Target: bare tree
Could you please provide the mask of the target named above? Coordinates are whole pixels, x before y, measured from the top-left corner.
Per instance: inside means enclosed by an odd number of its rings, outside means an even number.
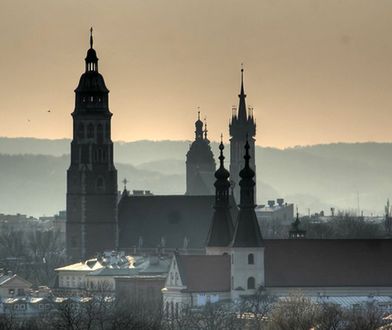
[[[269,294],[266,289],[262,286],[260,286],[254,295],[247,296],[241,297],[240,303],[238,305],[239,312],[239,316],[241,319],[246,320],[246,322],[251,329],[265,329],[267,319],[273,308],[273,307],[277,300],[275,296]]]
[[[304,296],[299,292],[293,292],[288,297],[278,301],[270,314],[268,325],[269,329],[274,330],[284,330],[288,329],[297,330],[308,330],[317,325],[317,319],[319,310],[317,305],[312,303],[310,299]]]
[[[345,316],[345,320],[347,324],[347,329],[366,330],[373,330],[378,329],[386,323],[383,319],[384,314],[381,310],[376,304],[372,303],[364,303],[359,306],[355,306],[352,308],[346,311]]]

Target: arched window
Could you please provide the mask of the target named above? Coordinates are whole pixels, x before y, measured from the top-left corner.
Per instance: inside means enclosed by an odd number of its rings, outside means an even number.
[[[254,262],[254,255],[255,254],[252,253],[248,254],[248,264],[252,264],[253,266]]]
[[[78,126],[78,138],[79,138],[83,139],[85,136],[85,128],[83,123],[80,123]]]
[[[103,126],[100,124],[98,124],[97,127],[97,137],[98,143],[102,143],[103,139]]]
[[[88,126],[87,131],[87,137],[90,138],[94,138],[94,127],[92,123],[91,122]]]
[[[248,290],[255,289],[255,281],[254,277],[249,277],[247,281],[247,288]]]

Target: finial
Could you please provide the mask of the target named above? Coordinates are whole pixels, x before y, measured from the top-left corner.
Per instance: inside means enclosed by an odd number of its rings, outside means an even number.
[[[90,48],[93,48],[93,27],[91,27],[90,30]]]
[[[243,63],[241,63],[241,86],[243,86],[243,76],[244,68]]]
[[[200,107],[199,106],[197,107],[198,111],[198,120],[200,120]]]

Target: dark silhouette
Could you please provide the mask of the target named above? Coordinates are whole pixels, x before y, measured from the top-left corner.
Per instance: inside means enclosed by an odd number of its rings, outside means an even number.
[[[216,163],[210,146],[210,142],[207,137],[207,125],[205,122],[205,128],[203,132],[203,123],[200,119],[200,112],[198,112],[198,119],[195,123],[195,140],[191,145],[186,157],[187,157],[186,164],[186,195],[213,195],[213,181]]]
[[[111,140],[111,120],[112,114],[109,110],[108,103],[108,90],[105,84],[103,76],[98,72],[98,60],[96,52],[93,48],[93,37],[91,28],[90,43],[90,48],[87,53],[85,70],[80,79],[79,84],[75,91],[75,109],[73,113],[73,139],[71,143],[71,164],[67,173],[67,253],[70,258],[75,260],[84,259],[93,255],[98,251],[115,248],[117,239],[117,171],[113,162],[113,144]]]

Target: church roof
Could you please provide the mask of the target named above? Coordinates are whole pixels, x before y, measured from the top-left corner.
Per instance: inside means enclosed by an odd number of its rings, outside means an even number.
[[[103,76],[98,72],[96,71],[87,71],[81,75],[78,86],[75,90],[75,92],[97,92],[108,93],[109,91],[106,86],[105,83]]]
[[[235,247],[260,247],[264,246],[263,238],[262,237],[254,209],[240,209],[238,215],[235,230],[234,232],[232,246]]]
[[[191,292],[225,292],[230,291],[230,255],[177,255],[176,258],[181,278],[184,284],[188,288],[184,291]]]
[[[141,236],[144,248],[156,248],[164,238],[166,248],[182,248],[186,237],[188,241],[188,248],[193,249],[204,249],[207,236],[214,210],[213,207],[216,196],[191,196],[187,195],[147,196],[130,196],[123,196],[119,204],[118,212],[120,243],[120,248],[124,248],[138,246]],[[231,209],[234,214],[237,210],[232,201],[233,206]]]
[[[230,243],[232,239],[233,233],[233,222],[230,210],[222,207],[218,207],[214,212],[208,236],[206,245],[210,247],[227,247]]]
[[[335,239],[331,240],[313,239],[304,239],[302,240],[264,240],[265,248],[265,286],[270,287],[331,287],[354,286],[365,286],[373,287],[392,286],[392,240],[386,239]]]

